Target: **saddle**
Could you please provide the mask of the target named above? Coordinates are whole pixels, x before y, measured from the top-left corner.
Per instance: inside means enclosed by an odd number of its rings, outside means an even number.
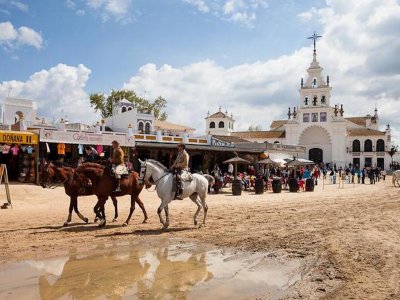
[[[116,165],[118,166],[113,166],[111,167],[111,171],[114,176],[118,175],[122,177],[123,176],[128,176],[130,173],[127,167],[123,165]]]
[[[182,170],[184,171],[181,171],[180,175],[179,175],[182,181],[185,182],[191,182],[193,180],[193,176],[190,172],[186,171]]]

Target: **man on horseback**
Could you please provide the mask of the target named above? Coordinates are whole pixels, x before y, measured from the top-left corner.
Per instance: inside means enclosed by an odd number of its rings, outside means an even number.
[[[112,165],[112,170],[114,175],[117,180],[117,186],[114,192],[121,192],[120,183],[121,179],[121,175],[123,174],[125,170],[124,159],[124,152],[120,146],[119,142],[115,139],[112,143],[113,153],[111,159],[110,157],[110,161]]]
[[[182,200],[182,194],[183,190],[182,183],[182,179],[181,177],[182,171],[186,171],[186,173],[189,169],[189,155],[185,149],[185,144],[181,143],[177,145],[178,153],[176,160],[170,168],[171,171],[175,174],[176,178],[176,194],[175,198],[178,199]]]

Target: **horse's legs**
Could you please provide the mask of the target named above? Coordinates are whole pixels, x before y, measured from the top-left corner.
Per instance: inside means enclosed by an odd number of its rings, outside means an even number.
[[[70,199],[69,211],[67,219],[64,223],[63,226],[68,226],[72,219],[72,213],[74,205],[73,203],[73,199],[71,196]]]
[[[132,215],[135,209],[135,205],[136,197],[133,195],[131,195],[131,204],[130,211],[128,217],[124,223],[123,222],[123,226],[127,226],[128,225]]]
[[[201,207],[202,207],[197,194],[193,194],[190,196],[189,197],[197,206],[198,207],[194,215],[194,225],[197,225],[197,217],[201,209]]]
[[[102,216],[100,210],[101,202],[99,198],[96,204],[93,209],[94,212],[96,216],[95,221],[96,222],[98,220],[102,220]]]
[[[144,215],[144,219],[142,223],[147,223],[148,216],[144,205],[140,198],[138,196],[135,201],[136,201],[136,202],[140,207]]]
[[[113,222],[117,222],[118,216],[118,202],[116,198],[117,197],[111,196],[112,201],[115,209],[115,215],[113,221]]]
[[[203,225],[205,225],[205,223],[207,215],[208,207],[206,203],[206,195],[202,195],[201,197],[200,195],[201,202],[202,208],[203,206],[204,214],[203,221]]]
[[[73,200],[73,208],[75,212],[81,220],[82,220],[86,223],[90,222],[89,221],[88,218],[85,217],[79,212],[78,207],[78,200],[77,196],[73,196],[75,197],[71,197],[71,200]]]
[[[102,219],[100,220],[99,227],[104,227],[106,224],[105,206],[105,203],[108,197],[104,199],[102,199],[102,202],[100,206],[100,211],[102,215]]]
[[[167,228],[166,224],[163,219],[162,214],[161,214],[163,210],[168,204],[167,200],[162,199],[161,202],[162,200],[161,204],[158,209],[157,212],[159,216],[160,221],[163,225],[163,229],[166,229]],[[166,212],[167,214],[167,211]]]
[[[164,209],[166,217],[166,228],[169,227],[169,222],[170,224],[169,219],[169,208],[167,204]]]

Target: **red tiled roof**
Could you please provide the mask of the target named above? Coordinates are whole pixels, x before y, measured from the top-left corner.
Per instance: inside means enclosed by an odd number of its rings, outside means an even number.
[[[372,129],[364,128],[359,128],[355,129],[348,129],[347,132],[348,136],[378,136],[385,135],[385,132],[380,131]]]
[[[212,136],[219,140],[230,143],[248,143],[249,141],[239,137],[235,136],[226,136],[218,135],[214,135]]]
[[[237,132],[233,132],[232,135],[242,138],[246,139],[257,138],[285,138],[285,131],[275,131],[271,130],[273,131],[247,131]]]
[[[270,128],[273,129],[274,129],[282,126],[288,122],[288,120],[275,120],[271,123]]]

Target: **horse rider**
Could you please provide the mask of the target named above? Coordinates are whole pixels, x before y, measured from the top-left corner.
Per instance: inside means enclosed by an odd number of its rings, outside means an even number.
[[[189,169],[189,155],[185,149],[185,144],[181,143],[177,145],[178,153],[176,160],[170,168],[171,171],[175,174],[176,178],[176,190],[177,190],[176,194],[175,199],[179,199],[182,200],[182,196],[183,190],[182,181],[181,177],[182,171],[186,171],[186,173]]]
[[[112,143],[113,153],[111,159],[110,157],[110,161],[112,165],[112,170],[114,175],[117,180],[117,188],[113,191],[115,192],[119,192],[121,191],[120,184],[121,178],[121,174],[124,170],[125,169],[124,160],[124,152],[120,146],[119,142],[115,139]]]

